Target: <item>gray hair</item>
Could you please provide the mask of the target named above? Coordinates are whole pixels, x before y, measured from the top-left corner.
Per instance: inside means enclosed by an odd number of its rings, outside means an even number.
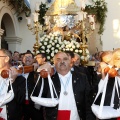
[[[2,51],[8,58],[9,56],[9,64],[11,64],[12,59],[12,55],[9,50],[4,49],[0,49],[0,51]]]

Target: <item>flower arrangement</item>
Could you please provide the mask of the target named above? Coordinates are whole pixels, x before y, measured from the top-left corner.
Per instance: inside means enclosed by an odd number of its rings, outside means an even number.
[[[86,11],[90,14],[94,14],[96,17],[97,22],[101,23],[100,24],[99,32],[97,33],[102,34],[104,30],[104,28],[105,20],[107,16],[106,14],[107,10],[107,2],[106,4],[105,0],[92,0],[93,4],[91,5],[86,5],[85,10]]]
[[[63,51],[72,51],[79,54],[80,56],[82,54],[82,50],[80,48],[80,43],[76,42],[75,39],[71,38],[71,40],[70,41],[64,40],[63,43],[64,46]]]
[[[88,48],[84,48],[84,54],[86,55],[83,55],[83,51],[82,46],[83,43],[82,42],[80,43],[76,42],[75,39],[72,39],[69,41],[64,40],[63,44],[64,42],[64,46],[63,51],[73,51],[75,53],[79,54],[82,62],[83,60],[87,62],[88,62],[88,61],[90,57]]]
[[[82,53],[81,58],[81,64],[83,64],[83,65],[87,63],[88,63],[90,56],[90,54],[88,48],[86,47],[87,48],[82,48],[83,55]]]
[[[55,54],[56,53],[62,49],[64,47],[62,41],[60,40],[62,40],[60,35],[57,33],[51,33],[48,35],[43,35],[45,36],[41,37],[39,43],[40,41],[40,47],[38,52],[42,53],[46,53],[47,57],[48,60],[51,61]]]
[[[42,53],[46,53],[48,61],[52,61],[52,59],[57,52],[60,51],[73,51],[75,53],[79,54],[81,58],[81,60],[85,58],[84,57],[83,54],[82,56],[83,50],[80,48],[82,44],[82,42],[80,46],[80,43],[76,42],[74,38],[72,38],[68,41],[66,40],[62,41],[62,39],[61,35],[57,32],[54,33],[50,33],[49,35],[43,35],[45,36],[41,37],[39,43],[40,41],[40,46],[39,51],[36,52],[40,53],[38,52]],[[86,47],[85,52],[87,56],[87,59],[89,59],[89,52],[87,48]]]

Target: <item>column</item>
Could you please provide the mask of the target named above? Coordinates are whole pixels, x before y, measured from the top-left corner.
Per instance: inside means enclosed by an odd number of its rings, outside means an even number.
[[[21,46],[22,38],[16,37],[5,37],[6,38],[4,38],[6,42],[7,40],[8,45],[8,49],[13,52],[16,51],[22,52],[21,51]]]
[[[4,32],[4,30],[0,28],[0,50],[1,48],[1,39]]]

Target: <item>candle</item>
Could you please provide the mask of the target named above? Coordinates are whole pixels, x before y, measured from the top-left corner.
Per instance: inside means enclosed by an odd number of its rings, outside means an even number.
[[[34,18],[33,16],[34,22],[36,22],[38,21],[38,17],[39,13],[33,13]]]
[[[85,8],[85,1],[87,0],[80,0],[80,6],[81,10],[84,10]]]
[[[83,19],[83,12],[81,11],[79,12],[78,13],[78,20],[82,21]]]
[[[27,21],[27,24],[30,25],[31,23],[31,18],[30,17],[26,17]]]
[[[38,11],[39,11],[39,9],[40,3],[38,1],[36,4],[35,10]]]
[[[83,12],[83,16],[85,20],[86,19],[87,13],[88,12]]]
[[[114,19],[113,22],[113,28],[114,32],[118,31],[120,23],[119,19]]]
[[[96,15],[88,15],[90,24],[93,24],[94,22],[94,16]]]

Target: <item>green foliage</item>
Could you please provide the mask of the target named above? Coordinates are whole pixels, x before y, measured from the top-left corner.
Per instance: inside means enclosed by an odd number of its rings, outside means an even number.
[[[46,12],[48,9],[48,8],[45,3],[44,5],[41,1],[41,5],[38,7],[40,8],[39,15],[39,20],[40,24],[44,25],[45,20],[44,19],[44,15],[45,17]]]
[[[95,0],[97,1],[91,0],[93,1],[93,5],[88,5],[86,6],[85,11],[86,11],[90,14],[94,14],[96,17],[96,21],[100,23],[100,25],[99,32],[97,33],[102,34],[104,30],[104,26],[107,15],[106,16],[107,10],[107,2],[106,4],[105,0]]]

